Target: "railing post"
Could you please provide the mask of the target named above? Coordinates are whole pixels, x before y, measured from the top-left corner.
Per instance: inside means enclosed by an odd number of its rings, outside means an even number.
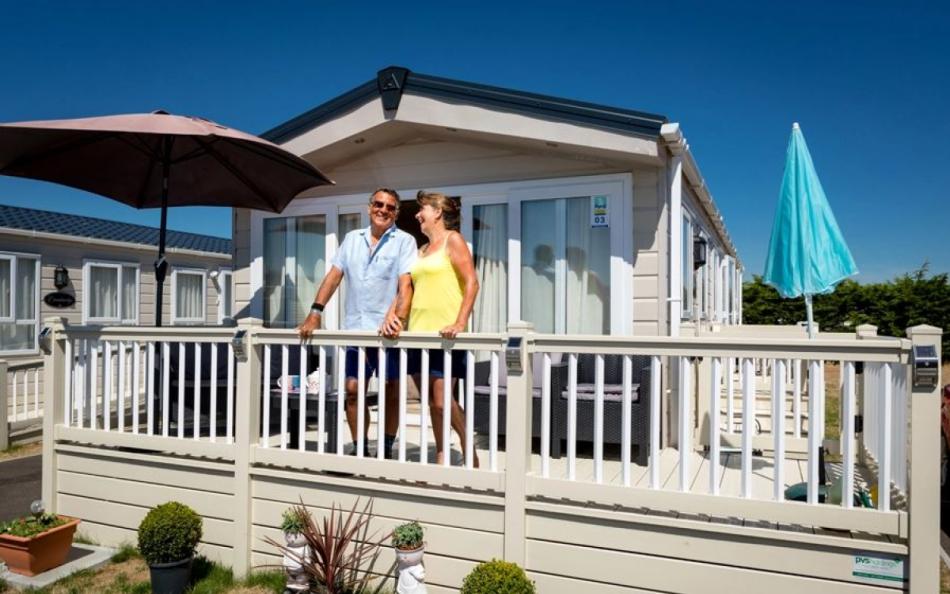
[[[505,500],[504,541],[504,559],[524,566],[526,558],[526,480],[530,468],[531,442],[532,374],[532,358],[528,351],[529,344],[533,339],[533,325],[523,322],[517,322],[508,325],[509,339],[505,365],[508,364],[506,410]],[[513,355],[511,349],[517,344],[519,348],[517,354],[520,364],[520,372],[507,362],[508,356]]]
[[[55,427],[59,424],[63,423],[67,412],[63,397],[65,393],[65,379],[69,363],[65,357],[66,319],[62,317],[52,317],[45,320],[44,325],[48,330],[49,350],[44,352],[44,400],[42,466],[41,474],[42,478],[41,495],[47,511],[53,513],[57,512],[57,472],[58,462],[55,447]]]
[[[10,443],[9,438],[10,435],[7,386],[8,386],[7,376],[8,370],[8,363],[5,361],[0,361],[0,451],[5,450],[9,447]]]
[[[910,594],[930,593],[939,591],[939,523],[934,521],[939,512],[940,475],[939,471],[940,441],[940,393],[941,383],[938,370],[938,381],[934,387],[917,387],[913,385],[913,373],[910,369],[907,382],[910,404],[910,458],[908,463],[910,578]],[[932,326],[920,325],[907,329],[907,335],[914,345],[931,345],[936,349],[938,362],[941,358],[941,330]]]
[[[856,386],[856,409],[862,418],[862,432],[856,433],[857,449],[857,464],[866,467],[868,466],[867,449],[865,438],[868,427],[868,415],[865,409],[865,404],[869,372],[865,365],[862,361],[861,368],[861,377]],[[856,327],[856,335],[859,340],[877,338],[878,334],[878,327],[870,324],[863,324]],[[879,497],[883,496],[879,493]]]
[[[262,327],[262,320],[253,318],[243,318],[238,323],[236,336],[243,332],[244,357],[240,357],[236,347],[237,368],[236,385],[234,430],[235,434],[234,448],[235,506],[234,528],[235,532],[233,566],[233,574],[238,577],[245,577],[252,567],[251,556],[253,534],[250,459],[252,446],[259,440],[261,400],[261,361],[260,350],[256,343],[256,330]]]

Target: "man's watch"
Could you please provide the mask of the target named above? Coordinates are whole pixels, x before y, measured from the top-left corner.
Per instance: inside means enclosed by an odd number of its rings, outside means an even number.
[[[324,305],[319,303],[314,303],[311,305],[310,312],[311,314],[316,313],[314,314],[322,315],[322,314],[324,310]]]

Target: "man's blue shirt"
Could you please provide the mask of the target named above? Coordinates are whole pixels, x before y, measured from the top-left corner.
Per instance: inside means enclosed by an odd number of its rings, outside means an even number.
[[[397,293],[399,276],[408,273],[417,253],[416,240],[410,235],[393,225],[383,233],[374,249],[370,247],[370,228],[358,229],[347,234],[331,264],[343,272],[346,285],[343,330],[377,330]]]

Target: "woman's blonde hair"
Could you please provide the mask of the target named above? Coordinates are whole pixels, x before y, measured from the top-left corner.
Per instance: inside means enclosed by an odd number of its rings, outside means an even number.
[[[455,199],[438,192],[431,192],[420,190],[417,194],[416,200],[420,206],[427,205],[442,211],[442,219],[447,230],[460,231],[461,219],[461,215],[459,202]]]

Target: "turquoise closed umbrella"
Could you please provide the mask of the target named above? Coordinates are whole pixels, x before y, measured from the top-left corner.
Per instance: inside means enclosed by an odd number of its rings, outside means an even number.
[[[823,190],[799,125],[794,123],[786,155],[786,161],[779,201],[774,220],[763,280],[776,288],[784,298],[793,298],[804,295],[806,306],[809,337],[813,336],[812,295],[830,293],[837,284],[858,271]]]

